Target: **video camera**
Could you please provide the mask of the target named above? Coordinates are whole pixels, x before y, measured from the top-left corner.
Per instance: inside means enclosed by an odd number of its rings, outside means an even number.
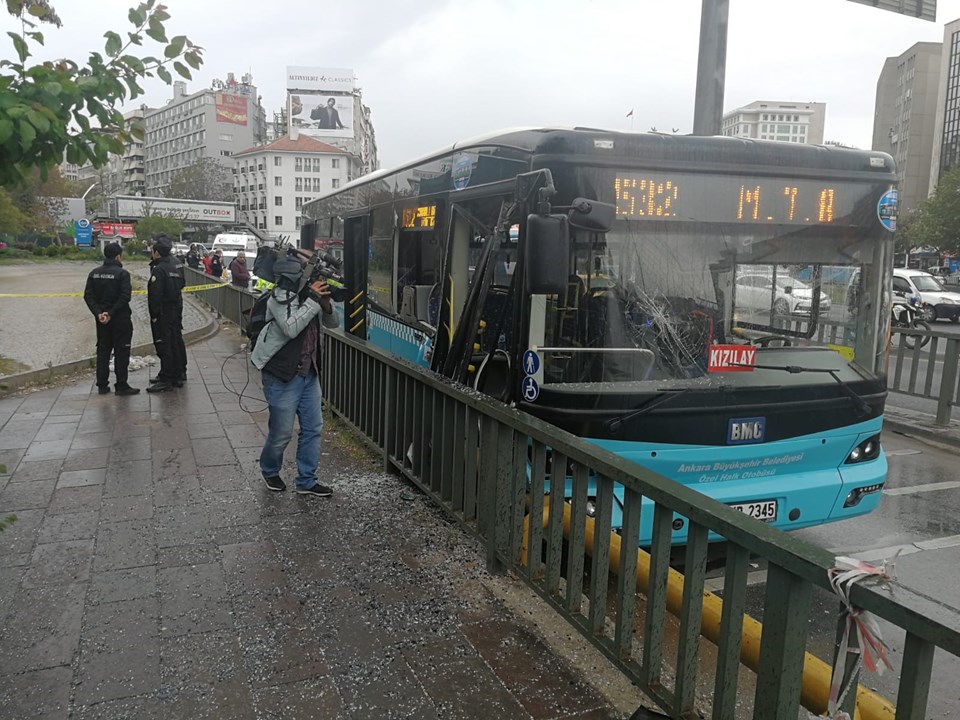
[[[274,271],[274,266],[277,260],[285,255],[294,257],[304,268],[297,289],[298,293],[305,296],[309,285],[321,278],[326,281],[331,291],[331,299],[335,302],[341,302],[347,297],[347,290],[344,279],[341,274],[341,261],[328,253],[314,252],[304,264],[303,254],[292,246],[286,244],[286,238],[281,237],[274,248],[261,248],[254,265],[254,274],[270,283],[278,284],[279,280]]]
[[[331,291],[331,299],[335,302],[343,302],[347,296],[347,290],[344,278],[341,274],[342,261],[330,254],[315,252],[307,262],[302,283],[302,289],[321,278],[325,280]]]

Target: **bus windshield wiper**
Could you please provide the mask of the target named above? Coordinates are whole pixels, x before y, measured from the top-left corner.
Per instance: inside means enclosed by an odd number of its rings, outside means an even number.
[[[792,365],[781,366],[757,364],[753,365],[741,363],[731,363],[729,364],[741,367],[783,371],[791,374],[814,373],[829,374],[841,388],[847,396],[852,399],[859,415],[868,415],[872,412],[870,406],[850,387],[848,383],[839,378],[836,370],[827,368],[814,368]]]
[[[638,409],[620,416],[608,420],[605,424],[608,430],[613,433],[618,432],[622,427],[623,423],[627,422],[669,402],[690,390],[690,388],[674,388],[659,391],[659,394]]]

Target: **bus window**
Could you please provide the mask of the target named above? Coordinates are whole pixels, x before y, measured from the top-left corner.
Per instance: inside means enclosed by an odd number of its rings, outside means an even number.
[[[442,261],[442,249],[436,236],[436,231],[425,231],[400,230],[397,257],[397,304],[402,316],[413,318],[436,326],[436,309],[431,307],[430,298],[435,295],[433,288],[439,281],[439,272]]]
[[[396,311],[399,306],[394,304],[392,288],[393,284],[392,270],[394,254],[394,238],[396,237],[395,216],[392,206],[377,207],[373,213],[373,233],[370,239],[370,253],[367,282],[368,286],[368,299],[388,310]]]

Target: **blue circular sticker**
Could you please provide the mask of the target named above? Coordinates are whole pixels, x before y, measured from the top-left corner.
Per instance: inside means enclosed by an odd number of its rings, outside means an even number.
[[[523,370],[526,375],[534,375],[540,370],[540,359],[538,354],[532,350],[528,350],[524,352],[522,360],[523,364]]]
[[[895,189],[890,189],[881,196],[877,205],[877,211],[878,219],[885,229],[892,232],[896,230],[898,199],[898,191]]]
[[[530,376],[526,376],[522,382],[521,388],[522,392],[523,400],[527,402],[535,402],[539,395],[539,388],[538,384],[534,378]]]

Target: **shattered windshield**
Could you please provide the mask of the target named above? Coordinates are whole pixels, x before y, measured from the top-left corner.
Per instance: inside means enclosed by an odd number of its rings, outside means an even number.
[[[880,369],[883,355],[877,332],[886,272],[877,262],[877,244],[868,231],[849,228],[751,226],[745,229],[730,225],[643,223],[619,219],[609,234],[579,233],[574,236],[569,279],[565,293],[533,297],[531,327],[542,327],[543,382],[548,383],[654,383],[659,387],[683,387],[720,382],[721,378],[708,371],[709,347],[719,345],[755,346],[761,354],[785,349],[827,352],[826,364],[841,367],[851,363],[872,375]],[[767,373],[736,373],[733,382],[744,385],[769,383]],[[777,378],[776,383],[823,382],[822,378]],[[859,375],[851,368],[849,380]],[[725,384],[733,375],[722,376]]]

